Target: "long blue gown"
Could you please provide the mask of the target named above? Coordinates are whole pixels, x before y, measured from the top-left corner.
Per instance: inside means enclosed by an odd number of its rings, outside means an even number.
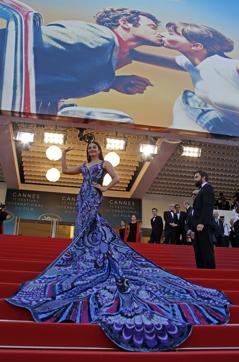
[[[222,292],[197,285],[164,270],[142,256],[123,242],[98,212],[102,201],[102,193],[93,186],[92,182],[101,182],[105,174],[102,161],[89,167],[84,163],[81,169],[83,176],[83,183],[77,199],[77,215],[74,238],[72,242],[49,267],[33,280],[25,282],[20,288],[15,295],[6,300],[12,304],[29,309],[35,321],[44,322],[58,322],[71,321],[77,323],[97,323],[115,344],[128,351],[159,351],[172,349],[180,345],[190,334],[192,325],[199,324],[220,324],[228,322],[229,318],[228,306],[230,302]]]

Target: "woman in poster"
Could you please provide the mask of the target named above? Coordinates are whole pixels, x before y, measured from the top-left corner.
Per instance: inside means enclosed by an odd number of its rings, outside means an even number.
[[[174,58],[154,55],[132,51],[131,55],[136,60],[169,68],[187,71],[190,75],[194,87],[194,91],[188,90],[184,90],[175,103],[173,113],[173,128],[182,129],[195,129],[195,125],[200,130],[206,130],[211,133],[234,136],[239,136],[239,103],[238,99],[239,91],[239,60],[231,58],[224,53],[231,52],[234,48],[234,42],[216,29],[205,25],[177,22],[171,22],[166,24],[166,31],[161,34],[164,47],[169,49],[177,51],[182,54]]]
[[[83,174],[83,181],[77,200],[77,213],[73,242],[38,276],[32,280],[25,282],[13,296],[6,299],[9,303],[28,309],[31,313],[34,320],[40,322],[97,323],[105,333],[117,346],[129,351],[158,351],[169,350],[178,346],[188,337],[194,324],[220,324],[229,322],[229,299],[219,290],[204,288],[168,272],[152,263],[122,241],[99,213],[103,197],[103,193],[119,182],[119,178],[111,164],[103,159],[101,148],[98,143],[92,142],[87,145],[87,161],[82,165],[74,167],[68,167],[66,161],[66,154],[71,151],[70,147],[65,150],[62,159],[62,169],[65,174]],[[102,185],[103,178],[106,173],[110,174],[112,181],[107,187]]]

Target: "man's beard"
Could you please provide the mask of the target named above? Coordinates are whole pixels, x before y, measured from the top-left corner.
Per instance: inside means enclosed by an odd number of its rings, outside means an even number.
[[[202,182],[203,181],[196,181],[195,184],[195,186],[199,188],[200,186],[201,188]]]

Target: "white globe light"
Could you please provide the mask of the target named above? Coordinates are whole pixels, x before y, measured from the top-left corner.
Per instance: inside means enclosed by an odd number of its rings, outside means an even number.
[[[104,158],[104,160],[105,160],[109,162],[115,167],[118,165],[119,165],[120,161],[120,157],[117,153],[112,151],[113,152],[109,152]]]
[[[108,186],[112,180],[111,176],[108,174],[106,174],[103,180],[103,186]]]
[[[59,180],[60,176],[60,172],[59,170],[55,168],[50,168],[52,169],[48,169],[47,173],[46,171],[46,176],[47,180],[51,182],[55,182]]]
[[[60,159],[61,159],[62,155],[62,151],[61,150],[58,146],[54,145],[53,145],[49,147],[48,147],[46,151],[46,155],[49,160],[56,161]]]

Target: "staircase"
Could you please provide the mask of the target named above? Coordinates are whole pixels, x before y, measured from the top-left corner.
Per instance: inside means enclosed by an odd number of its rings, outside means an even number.
[[[124,352],[120,350],[108,339],[97,325],[69,324],[40,323],[32,322],[30,313],[26,310],[11,305],[5,302],[4,298],[14,293],[22,282],[36,277],[70,242],[69,240],[37,237],[21,237],[2,235],[0,239],[0,360],[6,362],[10,361],[25,362],[43,361],[54,362],[105,361],[122,362],[124,358],[139,362],[146,361],[174,362],[178,361],[191,362],[226,361],[230,362],[239,361],[239,249],[217,248],[216,253],[217,270],[200,270],[195,268],[194,257],[192,247],[188,246],[137,244],[133,245],[136,250],[155,263],[174,273],[202,286],[219,289],[225,292],[233,304],[230,308],[231,316],[230,324],[218,326],[195,326],[190,337],[175,351],[169,352],[145,353]]]

